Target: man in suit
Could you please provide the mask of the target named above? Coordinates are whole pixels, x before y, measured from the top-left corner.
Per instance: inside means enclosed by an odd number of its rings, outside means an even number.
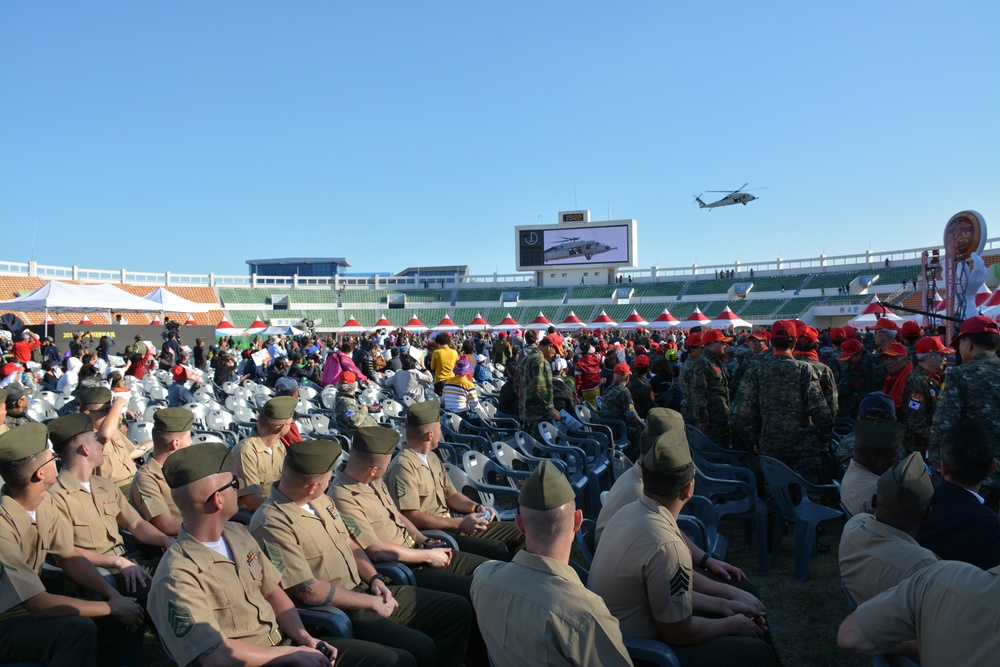
[[[992,444],[980,422],[972,419],[963,419],[944,435],[941,447],[941,468],[944,479],[936,485],[931,502],[932,515],[921,527],[915,538],[921,545],[933,551],[943,559],[964,561],[984,569],[989,569],[1000,565],[1000,519],[996,511],[986,506],[980,492],[984,480],[996,470]]]

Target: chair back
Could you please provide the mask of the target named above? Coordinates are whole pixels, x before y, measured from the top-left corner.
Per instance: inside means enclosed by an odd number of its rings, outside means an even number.
[[[583,519],[580,529],[576,534],[576,542],[588,564],[592,563],[596,548],[595,544],[596,522],[591,519]]]
[[[794,522],[796,518],[796,505],[805,497],[805,489],[810,486],[804,479],[793,470],[781,462],[773,458],[765,456],[758,456],[757,462],[770,492],[778,515],[785,520]],[[798,503],[793,497],[792,486],[798,486],[801,490]]]
[[[610,464],[612,472],[613,480],[617,480],[620,476],[630,469],[634,464],[626,455],[619,450],[609,448],[605,451]]]

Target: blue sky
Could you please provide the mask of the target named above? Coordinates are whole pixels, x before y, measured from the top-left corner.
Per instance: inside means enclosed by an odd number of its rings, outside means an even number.
[[[590,208],[593,219],[638,219],[639,267],[722,263],[918,247],[940,242],[944,223],[957,211],[972,207],[1000,229],[1000,3],[994,2],[448,2],[0,2],[0,219],[6,232],[0,260],[27,261],[33,255],[39,263],[155,271],[245,274],[249,257],[345,256],[357,271],[395,271],[411,265],[468,264],[474,273],[514,272],[514,225],[555,223],[557,211]],[[760,201],[711,211],[697,209],[692,194],[739,187],[748,181]]]

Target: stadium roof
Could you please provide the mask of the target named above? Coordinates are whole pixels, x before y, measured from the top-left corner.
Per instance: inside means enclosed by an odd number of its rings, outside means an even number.
[[[429,274],[433,273],[437,275],[449,275],[451,274],[468,275],[468,265],[450,265],[448,266],[435,266],[409,267],[396,274],[398,276],[409,276]]]
[[[330,263],[346,267],[351,266],[345,258],[275,258],[273,259],[266,259],[246,260],[246,263],[252,266],[261,265],[307,264]]]

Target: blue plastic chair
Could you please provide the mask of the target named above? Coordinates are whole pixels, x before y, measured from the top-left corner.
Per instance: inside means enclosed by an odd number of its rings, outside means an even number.
[[[728,554],[728,544],[726,538],[718,532],[718,521],[719,517],[714,502],[705,496],[696,495],[684,506],[683,513],[697,518],[705,528],[705,536],[706,546],[702,547],[706,552],[714,554],[719,559],[725,561]]]
[[[623,642],[631,658],[635,661],[641,660],[660,667],[680,667],[680,662],[673,650],[666,644],[658,640],[632,637],[623,637]]]
[[[596,522],[591,519],[583,519],[581,526],[575,535],[576,543],[588,565],[592,562],[596,550],[594,537],[596,530]]]
[[[607,449],[606,454],[610,464],[613,480],[615,481],[633,466],[633,462],[623,453],[616,449]]]
[[[843,517],[843,511],[821,505],[810,500],[807,493],[826,493],[837,490],[833,484],[819,485],[808,482],[792,469],[774,458],[759,455],[757,459],[757,466],[763,475],[772,498],[776,517],[772,547],[772,567],[776,561],[780,548],[783,531],[782,521],[788,521],[794,523],[795,545],[795,578],[803,582],[808,580],[809,563],[816,547],[819,524]],[[799,487],[801,496],[796,503],[791,487]]]

